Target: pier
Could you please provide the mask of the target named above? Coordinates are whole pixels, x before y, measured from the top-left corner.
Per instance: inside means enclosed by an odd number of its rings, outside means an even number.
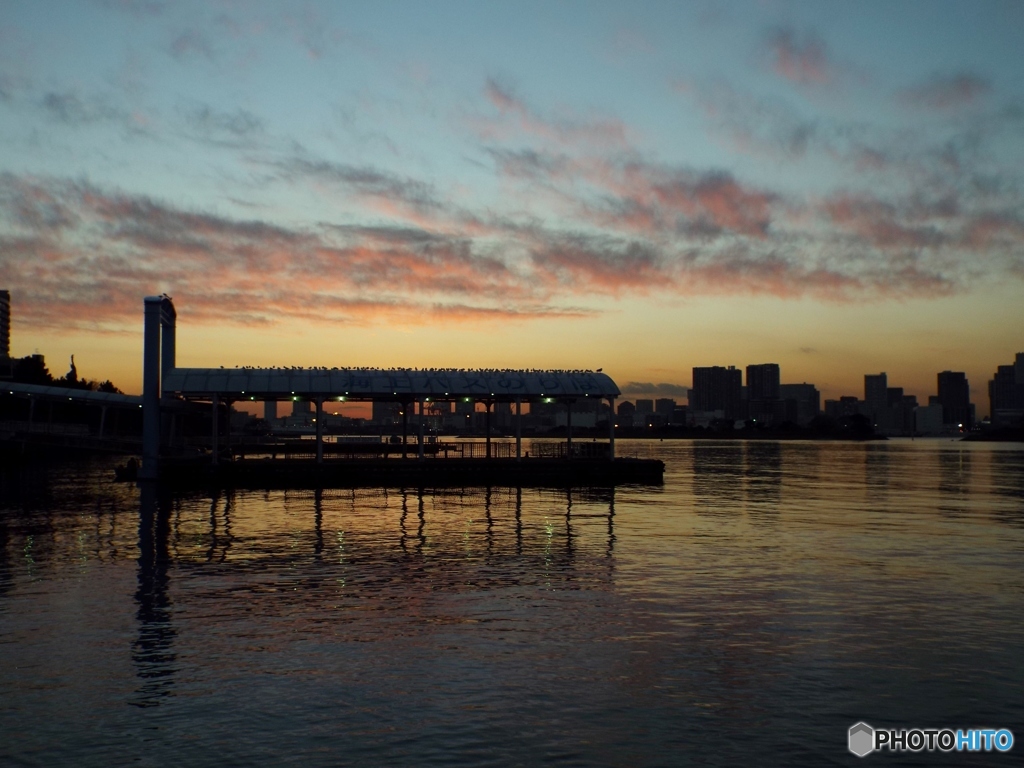
[[[664,465],[659,460],[616,458],[614,417],[608,419],[608,436],[599,442],[573,443],[572,410],[573,403],[607,401],[611,414],[620,392],[614,381],[600,370],[534,370],[504,369],[299,367],[182,368],[176,367],[176,311],[169,296],[154,296],[145,298],[143,397],[143,459],[139,478],[179,484],[208,483],[249,487],[348,487],[354,485],[614,485],[620,483],[662,483]],[[282,443],[278,450],[241,451],[220,417],[221,410],[241,401],[270,403],[302,400],[316,406],[316,434],[301,458]],[[324,405],[334,402],[382,402],[398,403],[402,416],[400,442],[369,451],[341,450],[324,440]],[[484,444],[467,457],[463,446],[425,442],[425,411],[435,403],[482,404],[485,416]],[[539,403],[566,407],[566,440],[538,455],[523,454],[522,407]],[[173,408],[209,407],[211,429],[208,452],[183,454],[173,450],[175,427]],[[496,403],[513,407],[514,443],[493,444],[490,417]]]

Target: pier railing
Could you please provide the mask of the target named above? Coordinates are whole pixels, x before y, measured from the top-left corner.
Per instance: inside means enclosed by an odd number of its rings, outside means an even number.
[[[219,448],[222,458],[252,459],[316,459],[317,445],[315,439],[282,438],[271,436],[233,436],[228,444],[221,443]],[[421,445],[424,460],[497,459],[513,459],[517,457],[516,442],[509,440],[491,440],[489,448],[484,440],[438,440]],[[414,442],[403,444],[369,439],[365,442],[333,441],[328,438],[322,444],[323,461],[374,459],[402,459],[419,459],[421,446]],[[525,459],[606,459],[610,455],[608,442],[575,442],[570,445],[563,441],[523,440],[521,457]],[[199,438],[192,438],[185,441],[186,450],[207,453],[210,449],[210,441]]]

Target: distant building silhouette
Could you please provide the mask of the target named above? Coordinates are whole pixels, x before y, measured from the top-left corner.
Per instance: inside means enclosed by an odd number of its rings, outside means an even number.
[[[887,374],[883,372],[878,374],[865,374],[864,379],[864,401],[868,416],[872,419],[873,423],[877,425],[888,407],[888,393]]]
[[[927,406],[919,406],[914,413],[916,434],[925,435],[937,435],[943,433],[943,410],[941,404],[933,402],[931,397]]]
[[[826,415],[834,419],[839,419],[848,416],[852,416],[860,413],[863,402],[854,396],[842,396],[837,400],[825,400],[825,411]]]
[[[693,367],[693,387],[691,391],[690,409],[694,411],[707,412],[721,411],[726,419],[742,418],[743,413],[741,396],[742,380],[742,372],[734,367],[709,366],[711,367]]]
[[[785,415],[782,411],[780,400],[780,368],[778,364],[772,363],[750,365],[746,366],[746,377],[747,415],[756,421],[770,424],[785,421]]]
[[[660,398],[655,401],[654,408],[654,412],[660,414],[670,417],[678,405],[675,400],[670,398]]]
[[[780,396],[780,365],[773,363],[750,365],[746,366],[747,386],[747,393],[749,400],[777,400]]]
[[[948,426],[961,426],[965,429],[970,429],[972,423],[969,389],[969,385],[965,372],[943,371],[938,374],[938,392],[937,399],[943,410],[943,423]]]
[[[654,403],[653,399],[638,399],[635,401],[636,413],[641,414],[649,414],[654,412]]]
[[[626,428],[634,426],[636,418],[636,408],[633,402],[623,400],[617,407],[617,414],[616,425]]]
[[[1017,426],[1024,424],[1024,353],[1016,353],[1015,364],[998,366],[996,374],[989,382],[989,391],[991,422],[996,427]]]
[[[371,419],[374,424],[382,426],[393,426],[401,423],[401,405],[396,402],[373,400],[371,407]]]
[[[815,416],[820,415],[821,409],[820,393],[813,384],[805,383],[797,384],[780,384],[779,389],[780,399],[783,405],[783,416],[782,421],[790,421],[801,426],[807,426]]]

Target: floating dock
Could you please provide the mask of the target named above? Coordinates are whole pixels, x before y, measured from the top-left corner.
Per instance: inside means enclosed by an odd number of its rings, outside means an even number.
[[[143,456],[138,478],[176,485],[214,484],[238,487],[460,486],[475,485],[571,487],[663,482],[664,463],[653,459],[617,458],[615,454],[615,400],[622,392],[602,369],[515,369],[300,367],[181,368],[176,365],[176,309],[167,295],[145,298],[143,381]],[[305,404],[316,426],[309,457],[296,457],[287,442],[261,448],[265,455],[238,455],[230,433],[230,404],[262,402],[272,412],[280,401]],[[401,457],[388,453],[396,447],[373,446],[371,454],[342,458],[336,454],[360,452],[324,440],[324,404],[344,402],[392,403],[401,415],[401,430],[391,440],[400,444]],[[427,441],[428,410],[460,408],[483,415],[484,456],[465,455],[437,457],[439,449]],[[565,440],[533,457],[523,451],[522,420],[524,407],[560,411],[564,418]],[[209,414],[209,440],[198,457],[176,458],[175,409],[198,407]],[[592,415],[606,414],[607,439],[584,444],[573,442],[573,412],[581,407]],[[492,412],[500,405],[513,420],[514,441],[496,455],[498,446],[492,444]]]
[[[237,460],[213,465],[207,460],[166,460],[161,464],[160,482],[173,487],[214,487],[260,489],[283,488],[414,487],[458,487],[481,486],[530,487],[608,487],[624,484],[663,484],[664,463],[656,459],[618,458],[614,460],[576,460],[533,458],[456,458],[444,460],[409,460],[370,458],[317,462],[304,459],[265,459]]]

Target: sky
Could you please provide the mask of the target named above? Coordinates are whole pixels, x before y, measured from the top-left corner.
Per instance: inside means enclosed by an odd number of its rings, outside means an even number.
[[[80,375],[141,391],[142,297],[167,292],[178,310],[178,365],[604,368],[628,396],[685,397],[693,366],[780,363],[783,383],[812,381],[826,398],[863,394],[863,374],[886,371],[890,383],[926,401],[941,370],[966,370],[980,415],[988,411],[987,380],[1024,348],[1024,6],[1018,2],[428,2],[295,2],[112,0],[73,2],[0,2],[0,287],[12,291],[12,355],[42,352],[55,376],[65,373],[72,353]]]

